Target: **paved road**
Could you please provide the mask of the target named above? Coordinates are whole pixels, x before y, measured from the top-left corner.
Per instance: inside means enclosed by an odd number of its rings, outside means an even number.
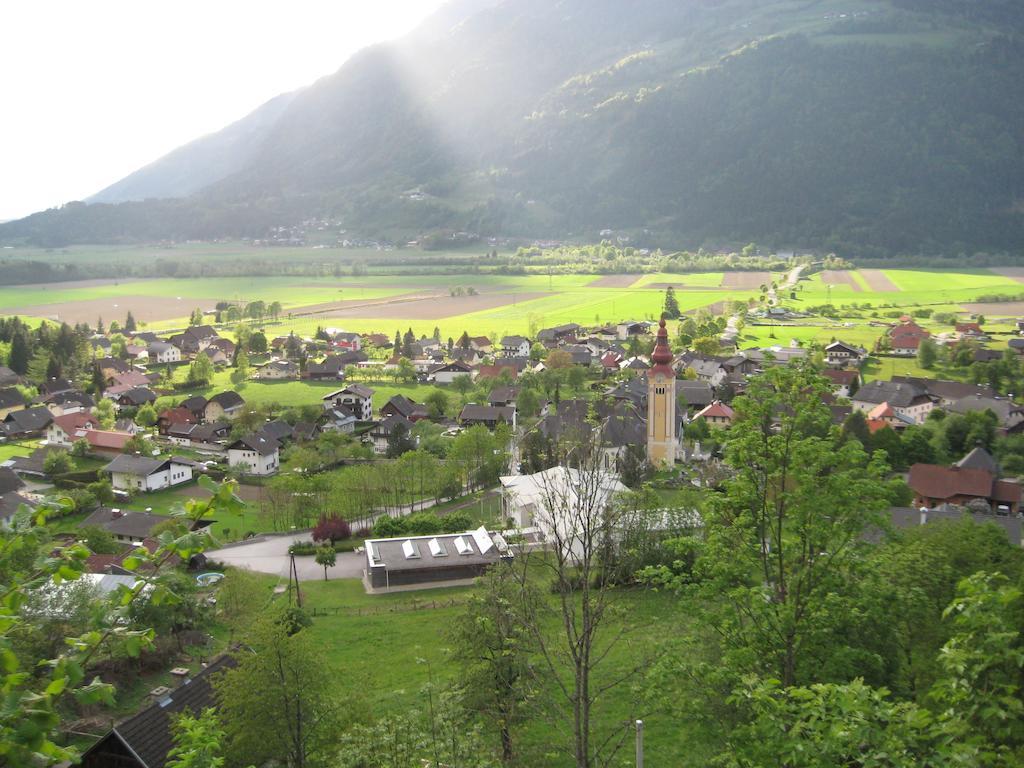
[[[295,535],[269,536],[261,540],[207,552],[207,558],[229,565],[278,576],[287,580],[289,567],[288,549],[293,541],[310,541],[309,533]],[[328,579],[362,578],[364,555],[351,552],[337,553],[336,565],[328,569]],[[317,565],[313,556],[296,556],[296,565],[300,581],[323,579],[324,573],[322,566]]]

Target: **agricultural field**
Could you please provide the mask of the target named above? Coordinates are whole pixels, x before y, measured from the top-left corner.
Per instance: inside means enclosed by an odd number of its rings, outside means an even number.
[[[391,335],[410,328],[418,335],[429,335],[438,327],[443,338],[457,338],[465,331],[473,335],[531,334],[543,327],[572,322],[584,324],[610,323],[628,319],[656,319],[661,312],[665,287],[674,286],[681,311],[724,311],[727,301],[758,299],[761,285],[784,282],[785,274],[764,272],[718,272],[609,275],[550,274],[503,275],[490,273],[434,274],[384,274],[331,277],[290,276],[133,279],[104,279],[0,288],[0,314],[19,314],[36,320],[46,317],[88,322],[122,320],[129,310],[152,331],[183,327],[194,308],[211,309],[218,301],[282,303],[283,310],[277,321],[263,320],[267,335],[312,335],[319,326]],[[891,321],[893,313],[925,309],[962,315],[983,313],[992,329],[1011,331],[1010,320],[1024,313],[1024,286],[1020,270],[1004,269],[925,270],[873,269],[819,272],[801,280],[794,290],[779,290],[781,304],[796,311],[832,303],[841,317],[776,326],[746,326],[743,345],[822,341],[838,338],[869,346],[879,335],[878,323]],[[318,389],[284,384],[249,384],[247,397],[261,403],[272,399],[311,402]],[[299,255],[274,251],[284,262]]]

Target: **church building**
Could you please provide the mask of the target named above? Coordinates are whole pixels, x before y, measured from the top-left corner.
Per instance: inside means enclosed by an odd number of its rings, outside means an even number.
[[[676,398],[675,375],[672,366],[673,357],[668,341],[668,334],[665,321],[663,318],[659,326],[656,343],[651,359],[652,366],[647,372],[648,390],[647,447],[648,461],[657,468],[670,468],[675,464],[677,443],[676,434]]]

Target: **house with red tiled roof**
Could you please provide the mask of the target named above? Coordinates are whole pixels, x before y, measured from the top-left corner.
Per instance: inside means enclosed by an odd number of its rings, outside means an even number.
[[[504,364],[499,362],[492,365],[481,365],[477,367],[476,376],[477,380],[497,379],[502,377],[505,373],[513,382],[519,377],[519,369],[516,365]]]
[[[1016,516],[1020,510],[1022,491],[1020,481],[1000,478],[996,471],[997,465],[983,449],[977,448],[956,464],[950,467],[918,463],[911,466],[907,481],[915,496],[915,506],[932,508],[945,504],[966,506],[974,502],[982,501],[998,514]]]
[[[81,437],[80,432],[94,428],[98,425],[94,416],[87,412],[77,412],[55,417],[46,432],[46,439],[48,444],[56,446],[70,447],[75,441]]]
[[[728,405],[719,401],[714,401],[697,413],[694,418],[703,418],[708,425],[714,427],[728,427],[732,424],[735,414],[733,409]]]
[[[921,341],[931,336],[930,332],[919,326],[909,318],[905,316],[898,325],[893,326],[889,332],[889,343],[893,354],[911,356],[916,354],[920,346]]]
[[[822,372],[823,376],[828,379],[832,387],[833,394],[837,397],[849,397],[855,393],[859,387],[861,382],[861,377],[859,371],[850,369],[825,368]]]
[[[872,434],[886,427],[899,431],[915,424],[914,420],[900,413],[887,402],[883,402],[867,413],[866,422],[869,430]]]

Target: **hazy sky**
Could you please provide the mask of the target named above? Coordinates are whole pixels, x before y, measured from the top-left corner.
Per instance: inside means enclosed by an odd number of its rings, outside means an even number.
[[[0,221],[89,196],[185,142],[225,126],[280,92],[300,87],[336,70],[353,53],[366,45],[403,35],[443,2],[439,0],[162,0],[2,0],[0,10]]]

